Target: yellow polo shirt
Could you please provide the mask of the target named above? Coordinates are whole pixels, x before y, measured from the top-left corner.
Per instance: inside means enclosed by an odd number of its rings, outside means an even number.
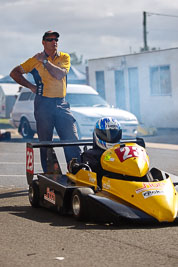
[[[59,98],[65,97],[66,93],[66,77],[64,77],[60,80],[58,80],[51,75],[44,66],[42,62],[38,61],[36,58],[32,57],[33,58],[30,58],[26,61],[24,63],[20,64],[23,69],[24,73],[30,73],[33,75],[35,82],[37,86],[37,94],[48,97],[52,98],[57,97],[61,97]],[[51,57],[48,57],[48,60],[55,65],[60,67],[61,68],[65,68],[69,73],[70,65],[70,58],[69,54],[61,52],[57,54],[53,60],[52,59]]]

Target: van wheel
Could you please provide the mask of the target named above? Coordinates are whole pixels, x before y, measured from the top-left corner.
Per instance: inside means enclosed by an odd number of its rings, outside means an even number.
[[[29,138],[33,138],[34,134],[34,132],[33,132],[27,119],[23,118],[20,124],[20,134],[21,134],[23,138],[27,139]]]

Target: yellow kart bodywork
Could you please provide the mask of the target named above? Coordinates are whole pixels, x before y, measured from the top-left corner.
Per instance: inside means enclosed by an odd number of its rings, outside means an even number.
[[[177,215],[178,209],[178,195],[172,182],[170,177],[167,176],[166,178],[159,181],[142,181],[144,176],[149,172],[149,158],[144,148],[134,143],[128,143],[125,145],[116,145],[104,152],[101,158],[101,165],[103,169],[107,171],[107,176],[102,176],[102,190],[97,192],[97,173],[82,169],[78,171],[75,175],[70,173],[67,174],[70,178],[78,186],[86,186],[94,188],[96,195],[102,196],[122,204],[139,209],[149,215],[161,222],[165,221],[170,222],[174,221]],[[127,177],[133,177],[133,180],[127,180]],[[114,174],[116,174],[114,178],[108,176]],[[138,181],[135,181],[135,176]],[[122,174],[122,180],[120,177]]]
[[[174,221],[177,215],[178,209],[178,195],[175,189],[170,177],[164,180],[157,182],[145,182],[127,181],[116,179],[112,179],[108,177],[103,176],[102,181],[102,191],[96,192],[96,195],[106,197],[114,201],[128,206],[137,208],[143,211],[156,219],[160,222],[170,222]],[[77,186],[83,186],[92,187],[97,191],[97,182],[96,173],[84,170],[80,170],[76,175],[70,174],[68,172],[68,176],[75,182]]]
[[[94,143],[90,140],[80,140],[75,142],[71,141],[65,142],[61,141],[56,143],[47,142],[35,143],[27,143],[26,152],[26,165],[27,181],[29,185],[29,198],[31,205],[35,207],[40,206],[55,209],[63,214],[72,212],[76,219],[97,218],[106,219],[106,221],[113,221],[118,218],[152,220],[162,222],[174,222],[178,217],[178,192],[176,191],[178,184],[178,178],[156,168],[149,169],[149,158],[145,149],[145,145],[143,139],[136,138],[135,140],[121,140],[119,144],[115,145],[102,154],[99,154],[99,159],[95,157],[97,164],[92,166],[92,163],[84,160],[65,174],[62,173],[56,156],[52,147],[61,147],[75,145],[85,146],[89,145],[91,147]],[[47,154],[52,156],[49,162],[50,167],[48,173],[34,173],[34,148],[45,147],[52,152]],[[87,154],[87,148],[82,152]],[[33,175],[38,175],[35,179]],[[99,168],[94,169],[95,165]]]
[[[104,152],[101,158],[101,162],[102,168],[111,172],[120,174],[133,176],[142,177],[148,172],[149,166],[149,158],[147,154],[145,149],[137,144],[133,143],[128,143],[123,146],[121,145],[116,145]]]
[[[176,218],[178,209],[178,198],[177,193],[172,182],[170,178],[157,182],[143,182],[125,181],[121,180],[111,179],[107,177],[103,177],[102,182],[102,187],[103,193],[107,192],[111,197],[115,199],[115,201],[121,202],[125,201],[125,204],[127,201],[127,205],[131,205],[141,210],[160,221],[160,222],[164,221],[171,222]]]

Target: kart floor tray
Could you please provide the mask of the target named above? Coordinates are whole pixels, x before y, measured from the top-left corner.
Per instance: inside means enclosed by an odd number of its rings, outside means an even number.
[[[70,181],[72,180],[69,180],[68,176],[63,174],[39,174],[37,175],[39,182],[44,181],[51,183],[58,184],[59,184],[65,187],[70,187],[75,185]]]

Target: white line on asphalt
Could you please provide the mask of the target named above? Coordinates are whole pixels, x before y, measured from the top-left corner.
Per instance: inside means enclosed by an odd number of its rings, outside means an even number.
[[[18,165],[22,164],[23,165],[27,163],[23,162],[0,162],[0,164],[20,164]],[[35,166],[36,164],[40,164],[40,162],[38,163],[35,162]]]
[[[160,149],[176,150],[178,150],[178,145],[170,144],[155,143],[146,143],[146,147]]]
[[[11,175],[3,174],[5,175],[0,175],[0,177],[20,177],[18,176],[22,177],[26,177],[26,175],[20,175],[22,174],[16,175]]]
[[[0,166],[1,164],[4,165],[2,164],[13,165],[17,165],[15,164],[20,165],[24,165],[27,163],[25,162],[0,162]],[[41,165],[41,163],[39,162],[35,162],[35,167],[37,165]],[[66,163],[60,163],[60,165],[62,165],[66,166]]]
[[[22,186],[10,185],[6,186],[8,185],[4,186],[1,186],[0,184],[0,190],[4,190],[3,191],[5,190],[9,190],[17,188],[21,189],[25,189],[28,190],[29,188],[25,186],[21,187]]]
[[[3,152],[1,153],[0,151],[0,155],[4,155],[2,156],[6,155],[10,155],[8,154],[15,155],[17,154],[17,152],[9,151],[11,152]],[[18,154],[23,154],[25,154],[21,152],[21,153],[18,152]]]

